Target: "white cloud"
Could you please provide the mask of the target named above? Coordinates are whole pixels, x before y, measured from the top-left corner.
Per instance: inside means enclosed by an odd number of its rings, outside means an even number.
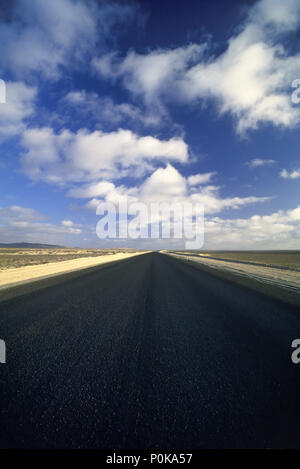
[[[187,188],[186,179],[172,166],[169,163],[166,168],[159,168],[154,172],[144,181],[139,190],[139,199],[146,202],[153,201],[169,201],[181,199],[187,195]]]
[[[218,213],[225,209],[237,209],[243,206],[267,201],[270,197],[254,197],[256,196],[242,197],[222,198],[220,195],[220,188],[216,186],[205,186],[196,189],[188,183],[188,179],[181,175],[179,171],[169,164],[164,168],[157,168],[140,186],[128,188],[124,186],[116,186],[113,184],[105,181],[89,184],[82,188],[72,189],[68,192],[69,197],[82,198],[93,197],[84,207],[90,209],[95,209],[101,200],[116,203],[123,199],[127,198],[128,202],[142,202],[146,204],[154,202],[167,202],[172,203],[177,202],[181,203],[188,202],[195,204],[202,204],[206,214]]]
[[[145,111],[130,103],[116,103],[108,96],[101,97],[96,93],[83,90],[70,91],[62,100],[64,104],[67,103],[80,113],[81,119],[83,115],[90,117],[94,117],[98,123],[102,122],[113,125],[118,125],[123,122],[134,124],[136,123],[140,123],[146,126],[157,126],[160,122],[160,118],[156,114]]]
[[[271,197],[259,197],[255,196],[241,197],[233,197],[221,198],[219,195],[219,188],[214,186],[205,186],[201,192],[192,194],[190,198],[192,202],[196,203],[200,203],[204,205],[206,213],[215,213],[219,212],[224,209],[237,209],[243,206],[251,204],[260,203],[270,200]]]
[[[288,179],[295,179],[300,178],[300,167],[299,169],[288,172],[286,169],[284,169],[280,172],[280,176],[283,178]]]
[[[206,214],[217,213],[225,209],[236,209],[245,205],[264,202],[268,200],[268,197],[257,197],[253,196],[240,198],[242,197],[222,198],[220,195],[220,187],[209,185],[208,186],[200,187],[195,191],[193,187],[189,188],[188,180],[179,173],[179,171],[169,164],[166,168],[159,168],[142,184],[138,191],[138,200],[145,202],[153,201],[182,202],[190,202],[194,204],[198,203],[203,205]]]
[[[191,186],[203,185],[209,183],[214,175],[217,173],[215,172],[207,172],[209,173],[204,173],[192,175],[188,177],[188,184]]]
[[[247,218],[232,218],[228,219],[206,214],[205,227],[205,249],[282,249],[283,244],[286,249],[298,249],[300,232],[300,206],[292,209],[275,211],[269,215],[257,215]],[[16,206],[6,208],[0,208],[0,236],[1,242],[16,242],[21,241],[59,244],[72,243],[76,238],[76,244],[81,243],[84,231],[74,227],[80,226],[72,222],[72,226],[56,225],[41,221],[45,218],[33,209]],[[161,248],[170,248],[170,242],[174,244],[174,249],[178,249],[175,240],[167,240],[165,245],[161,244],[161,240],[149,240],[148,249]],[[94,232],[94,226],[84,228],[88,232]],[[173,179],[169,170],[169,182]],[[99,201],[94,199],[96,209]],[[173,177],[178,181],[178,177],[174,172]],[[136,241],[133,247],[141,246]],[[95,243],[95,238],[91,241]]]
[[[95,214],[96,209],[98,206],[100,202],[100,199],[93,198],[84,205],[84,207],[85,209],[93,211]]]
[[[115,186],[113,183],[105,181],[99,181],[101,182],[91,184],[89,185],[69,190],[68,194],[70,197],[85,198],[104,196],[106,195],[113,190],[114,190]]]
[[[18,222],[29,222],[41,220],[45,218],[34,210],[30,208],[26,208],[19,206],[15,205],[7,208],[0,207],[0,219],[1,223],[7,223],[11,221]]]
[[[35,106],[35,101],[37,93],[37,89],[33,86],[29,86],[21,82],[6,82],[6,103],[0,104],[0,140],[3,140],[12,136],[22,133],[26,127],[26,120],[34,114]]]
[[[15,0],[12,11],[12,20],[0,23],[0,30],[1,42],[0,46],[1,66],[11,71],[19,77],[29,73],[36,72],[42,73],[45,78],[56,79],[61,75],[61,67],[77,65],[91,56],[97,44],[102,44],[111,34],[111,29],[115,25],[130,21],[137,10],[135,6],[105,2],[101,4],[93,0],[89,1],[79,0]],[[97,31],[100,31],[99,38]]]
[[[83,226],[80,224],[76,224],[71,220],[67,219],[69,220],[62,220],[61,225],[64,227],[68,228],[68,233],[73,234],[81,234],[83,230],[79,229]]]
[[[33,209],[19,206],[12,206],[10,207],[0,207],[0,236],[1,242],[19,242],[23,241],[30,242],[39,242],[51,244],[63,243],[67,235],[80,235],[83,231],[77,227],[81,225],[69,224],[65,224],[57,225],[50,223],[43,222],[45,217]]]
[[[274,164],[276,160],[268,159],[255,158],[246,163],[250,168],[254,168],[264,166],[270,166]]]
[[[171,78],[175,76],[183,75],[190,65],[194,63],[203,54],[204,46],[193,44],[186,47],[182,47],[172,50],[167,50],[161,49],[153,51],[146,55],[138,54],[131,50],[124,60],[120,60],[114,53],[109,54],[98,59],[93,59],[93,65],[98,72],[103,76],[114,78],[123,77],[124,81],[126,87],[135,94],[142,94],[148,104],[153,104],[153,99],[167,87]]]
[[[141,95],[150,106],[155,102],[163,113],[165,104],[170,98],[181,103],[198,103],[211,98],[216,102],[220,114],[229,113],[235,118],[238,133],[242,134],[248,129],[255,129],[262,123],[268,123],[277,126],[292,128],[300,123],[300,109],[292,105],[290,96],[292,79],[297,78],[300,65],[300,55],[292,55],[283,47],[285,35],[294,33],[300,22],[300,10],[297,0],[288,0],[283,4],[278,0],[261,0],[250,9],[246,22],[239,28],[239,32],[231,37],[224,52],[217,56],[209,55],[209,46],[192,44],[185,48],[152,51],[147,54],[141,55],[132,51],[121,61],[114,53],[93,61],[94,66],[102,76],[114,79],[121,78],[126,88],[136,95]]]
[[[103,178],[118,178],[130,174],[130,176],[141,175],[151,168],[153,164],[163,161],[176,161],[185,164],[188,160],[188,146],[181,138],[172,138],[168,140],[162,140],[149,136],[139,136],[131,131],[120,129],[114,132],[107,133],[99,131],[90,132],[83,129],[75,133],[65,130],[57,134],[50,128],[41,128],[39,129],[28,129],[23,133],[22,144],[26,151],[22,157],[22,166],[25,173],[34,180],[41,180],[54,183],[63,184],[69,182],[81,182]]]
[[[227,219],[216,217],[208,219],[205,224],[206,249],[282,249],[283,245],[285,249],[299,249],[300,223],[300,205],[294,209],[286,210],[281,210],[265,216],[255,215],[249,218]]]
[[[215,216],[222,212],[268,201],[271,197],[258,197],[254,196],[242,197],[222,197],[219,187],[210,185],[197,187],[189,184],[189,177],[185,177],[169,163],[165,168],[158,168],[139,186],[128,188],[124,186],[116,186],[110,182],[104,181],[89,184],[69,191],[68,196],[79,198],[86,198],[93,197],[82,207],[95,212],[98,205],[101,201],[117,203],[126,198],[130,207],[130,202],[141,202],[146,204],[166,202],[170,204],[181,203],[203,204],[206,221],[205,236],[206,242],[205,247],[242,248],[249,246],[255,247],[256,242],[285,239],[290,234],[294,236],[295,224],[299,224],[300,216],[300,208],[285,212],[278,212],[266,217],[255,216],[248,219],[241,219],[225,220]],[[170,239],[164,242],[160,240],[150,240],[144,244],[138,241],[135,246],[145,246],[149,249],[156,249],[170,248],[174,242],[174,249],[179,248],[178,241]]]
[[[72,227],[74,224],[72,220],[63,220],[61,223],[62,225],[68,227]]]
[[[298,26],[300,7],[298,0],[286,0],[283,2],[280,0],[263,0],[256,3],[250,13],[250,20],[262,27],[271,26],[279,32],[283,32],[295,30]]]

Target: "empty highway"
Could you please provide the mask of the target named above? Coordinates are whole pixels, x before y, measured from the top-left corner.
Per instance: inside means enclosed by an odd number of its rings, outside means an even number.
[[[196,448],[263,448],[300,447],[300,366],[291,362],[291,341],[300,337],[300,309],[284,303],[163,254],[149,253],[84,272],[75,278],[67,278],[54,285],[0,302],[0,337],[6,341],[8,363],[0,365],[0,448],[131,448],[189,449]]]

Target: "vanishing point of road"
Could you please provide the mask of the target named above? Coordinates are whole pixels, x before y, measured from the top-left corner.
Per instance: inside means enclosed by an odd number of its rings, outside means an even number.
[[[300,367],[291,362],[291,341],[300,337],[300,309],[289,305],[168,256],[158,253],[149,253],[100,267],[72,278],[66,278],[59,283],[0,302],[0,337],[7,342],[7,363],[0,365],[0,448],[86,448],[143,449],[248,448],[300,447]]]

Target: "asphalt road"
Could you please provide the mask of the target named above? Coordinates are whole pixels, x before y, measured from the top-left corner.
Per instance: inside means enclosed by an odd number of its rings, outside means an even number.
[[[106,266],[72,279],[0,303],[0,337],[7,342],[7,363],[0,366],[0,446],[27,448],[173,448],[197,448],[300,447],[300,366],[291,362],[291,341],[300,337],[300,309],[274,300],[264,295],[190,266],[179,260],[157,253],[150,253]]]

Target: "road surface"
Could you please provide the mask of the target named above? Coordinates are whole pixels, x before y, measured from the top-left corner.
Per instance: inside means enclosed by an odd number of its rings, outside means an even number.
[[[222,279],[163,254],[150,253],[116,263],[42,289],[0,303],[0,337],[7,342],[7,363],[0,365],[0,447],[39,448],[148,448],[155,449],[300,447],[300,366],[291,362],[291,341],[300,337],[300,311],[296,306],[286,305],[247,288]]]

